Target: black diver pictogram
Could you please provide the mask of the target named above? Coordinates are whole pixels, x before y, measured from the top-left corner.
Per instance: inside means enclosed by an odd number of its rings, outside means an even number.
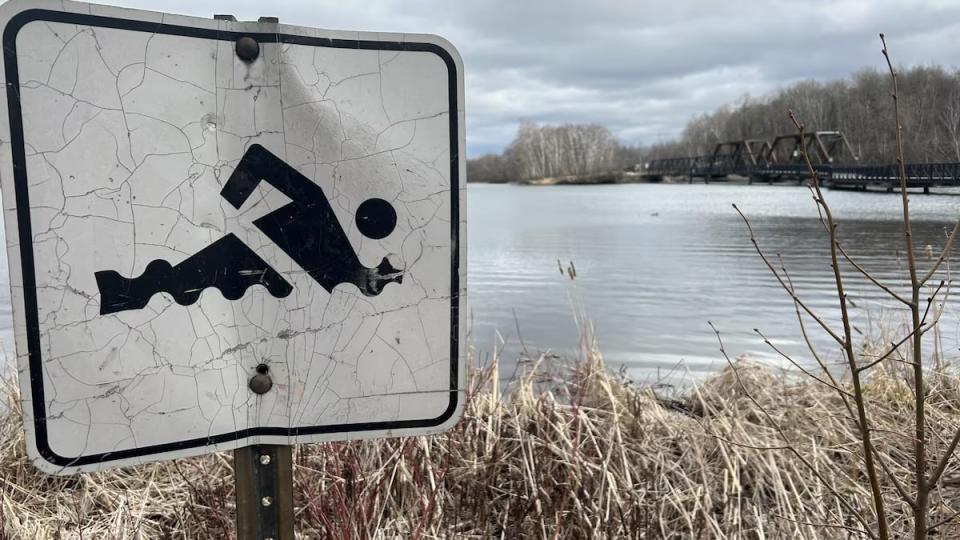
[[[176,302],[182,305],[190,305],[197,301],[203,289],[210,287],[218,288],[226,299],[238,300],[251,285],[261,284],[276,298],[286,297],[292,290],[292,286],[277,272],[233,234],[228,234],[175,266],[164,260],[152,260],[139,277],[129,279],[112,270],[95,272],[95,276],[101,296],[100,315],[144,308],[155,293],[164,292],[171,294]]]
[[[329,293],[340,283],[351,283],[367,296],[377,296],[389,282],[402,282],[402,271],[396,268],[385,258],[375,267],[366,267],[360,261],[322,189],[262,146],[254,144],[247,151],[221,191],[220,195],[238,210],[263,180],[291,198],[292,202],[255,220],[253,224],[259,229]],[[205,288],[215,287],[229,300],[239,299],[250,286],[261,284],[276,298],[288,296],[294,287],[235,235],[229,234],[174,266],[163,260],[152,260],[140,276],[127,279],[114,270],[97,271],[95,275],[101,297],[101,315],[127,310],[143,309],[155,293],[168,292],[181,306],[195,303]],[[383,199],[373,198],[363,202],[356,211],[356,227],[364,236],[375,239],[386,238],[396,227],[397,215],[392,205]]]

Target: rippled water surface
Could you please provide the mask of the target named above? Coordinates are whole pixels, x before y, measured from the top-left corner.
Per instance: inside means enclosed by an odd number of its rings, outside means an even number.
[[[473,344],[484,357],[503,339],[507,363],[525,346],[530,352],[548,350],[564,353],[575,350],[579,339],[573,311],[578,305],[594,323],[602,352],[613,366],[623,365],[635,378],[652,379],[671,371],[701,375],[724,365],[709,320],[721,330],[729,353],[777,358],[752,329],[758,328],[785,351],[805,360],[793,305],[753,251],[747,231],[730,204],[737,203],[750,218],[761,246],[773,257],[780,253],[801,296],[827,319],[836,321],[838,312],[823,230],[806,187],[710,185],[644,185],[531,187],[507,185],[469,185],[468,194],[469,305]],[[882,193],[827,191],[827,196],[840,223],[841,238],[849,252],[879,277],[902,284],[907,275],[902,253],[899,196]],[[912,196],[917,242],[923,265],[928,265],[928,251],[939,251],[945,231],[960,214],[960,195],[947,193]],[[894,324],[902,318],[880,291],[845,264],[857,329],[865,335],[876,332],[879,319]],[[9,357],[13,351],[6,263],[0,273],[0,346]],[[948,307],[943,317],[944,353],[955,355],[960,331],[957,312]],[[578,276],[573,281],[558,271],[558,258],[566,267],[572,260]],[[813,340],[836,360],[828,337],[818,332]]]
[[[469,190],[469,290],[474,345],[483,352],[491,351],[500,332],[509,358],[524,345],[529,350],[573,351],[578,341],[572,305],[580,305],[594,323],[601,350],[611,364],[624,365],[633,376],[648,380],[675,368],[699,374],[724,366],[709,320],[719,328],[731,357],[745,353],[770,358],[777,356],[752,329],[757,328],[788,353],[808,361],[792,303],[753,250],[746,227],[730,204],[736,203],[750,219],[761,247],[775,260],[779,252],[801,297],[832,322],[838,320],[838,306],[824,231],[807,188],[781,186],[640,184],[636,185],[531,187],[507,185],[470,185]],[[876,276],[902,285],[907,276],[900,222],[900,199],[897,194],[827,191],[847,251]],[[960,215],[960,195],[944,193],[912,196],[914,233],[924,267],[928,264],[928,253],[942,247],[946,228]],[[876,333],[882,319],[892,326],[903,318],[879,290],[849,266],[843,265],[858,331],[865,335]],[[948,306],[943,318],[944,350],[947,355],[957,351],[958,317]],[[827,356],[837,359],[827,335],[815,332],[813,338]],[[572,260],[578,274],[574,281],[560,274],[557,259],[565,265]]]

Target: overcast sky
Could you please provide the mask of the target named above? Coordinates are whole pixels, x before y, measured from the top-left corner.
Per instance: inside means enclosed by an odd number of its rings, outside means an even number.
[[[501,150],[511,139],[520,120],[545,123],[598,122],[607,125],[626,143],[652,143],[676,136],[690,116],[741,100],[744,95],[762,96],[794,80],[812,78],[824,80],[842,77],[863,66],[882,66],[877,32],[885,32],[896,61],[905,65],[922,64],[960,65],[960,0],[937,0],[916,3],[903,0],[790,0],[782,1],[696,0],[628,1],[510,0],[459,2],[448,0],[270,0],[114,0],[119,5],[208,17],[215,13],[235,14],[239,20],[254,20],[261,15],[277,16],[285,23],[336,29],[432,33],[444,36],[458,48],[465,62],[468,155]]]

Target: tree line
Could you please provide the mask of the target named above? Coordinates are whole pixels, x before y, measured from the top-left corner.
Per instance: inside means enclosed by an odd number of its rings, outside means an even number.
[[[787,116],[787,110],[793,110],[804,123],[807,131],[822,130],[839,130],[844,133],[862,163],[893,163],[895,159],[895,133],[889,76],[872,69],[864,69],[847,79],[828,82],[805,81],[794,84],[764,98],[746,98],[737,106],[725,107],[690,120],[678,140],[653,146],[645,154],[646,158],[710,155],[717,143],[751,138],[769,140],[776,136],[797,132]],[[949,71],[935,66],[903,69],[898,73],[905,157],[908,162],[960,162],[960,70]]]
[[[628,151],[607,128],[598,124],[567,124],[555,126],[525,122],[520,125],[515,138],[502,154],[489,154],[467,161],[467,173],[469,181],[492,182],[502,182],[567,177],[583,177],[622,169]]]
[[[568,124],[556,126],[521,123],[514,141],[500,154],[490,154],[468,161],[467,172],[469,181],[500,182],[568,176],[582,176],[630,168],[656,158],[710,155],[717,143],[747,139],[771,140],[778,135],[793,134],[796,130],[786,115],[792,109],[805,124],[807,131],[840,130],[845,134],[861,163],[894,163],[895,137],[889,77],[873,69],[864,69],[845,79],[826,82],[809,80],[796,83],[765,97],[746,97],[736,106],[726,106],[690,119],[678,139],[645,147],[623,145],[606,127],[596,124]],[[899,80],[905,159],[909,162],[960,162],[960,69],[947,70],[938,66],[919,66],[899,70]]]

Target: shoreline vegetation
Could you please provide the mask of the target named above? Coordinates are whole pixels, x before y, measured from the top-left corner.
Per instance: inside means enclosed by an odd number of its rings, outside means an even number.
[[[479,184],[539,186],[572,185],[603,185],[626,184],[690,184],[689,178],[666,176],[653,180],[641,173],[630,171],[608,171],[581,175],[571,175],[520,180],[486,181],[469,181],[470,184]],[[746,177],[732,175],[722,180],[715,180],[711,183],[716,183],[733,185],[740,184],[749,184],[750,180]],[[795,186],[799,184],[794,180],[786,180],[781,182],[766,183],[768,182],[757,183],[757,185],[777,185],[781,184]]]
[[[538,186],[557,185],[594,185],[611,184],[632,183],[643,182],[642,178],[639,174],[629,173],[618,171],[610,171],[608,172],[603,172],[579,175],[571,175],[552,177],[547,177],[522,181],[512,182],[517,184]]]
[[[497,362],[472,372],[465,417],[453,430],[436,436],[302,445],[294,453],[295,508],[298,533],[307,538],[488,538],[547,537],[578,538],[848,538],[860,525],[838,500],[869,514],[872,496],[864,481],[853,421],[838,412],[844,409],[837,392],[809,378],[744,359],[731,360],[728,368],[698,384],[667,392],[634,383],[606,369],[595,343],[588,338],[577,361],[559,367],[534,358],[508,383],[501,381]],[[224,453],[70,477],[52,477],[35,470],[25,457],[21,414],[15,385],[6,385],[8,406],[0,430],[0,472],[3,539],[111,538],[226,538],[234,536],[232,454]],[[910,422],[912,398],[908,371],[880,367],[861,382],[872,411],[873,429],[879,433],[898,433]],[[929,375],[928,424],[932,437],[947,438],[960,419],[960,379],[951,368]],[[960,470],[953,464],[945,473],[938,504],[930,510],[936,533],[945,538],[960,536],[960,525],[949,519],[960,496]],[[890,472],[904,482],[910,481],[910,438],[890,437],[876,450]],[[910,513],[889,484],[883,488],[893,533],[905,533],[911,524]],[[782,448],[781,430],[785,430],[805,459]],[[867,358],[879,349],[868,343],[859,352]],[[831,483],[826,486],[811,474],[810,465]]]

